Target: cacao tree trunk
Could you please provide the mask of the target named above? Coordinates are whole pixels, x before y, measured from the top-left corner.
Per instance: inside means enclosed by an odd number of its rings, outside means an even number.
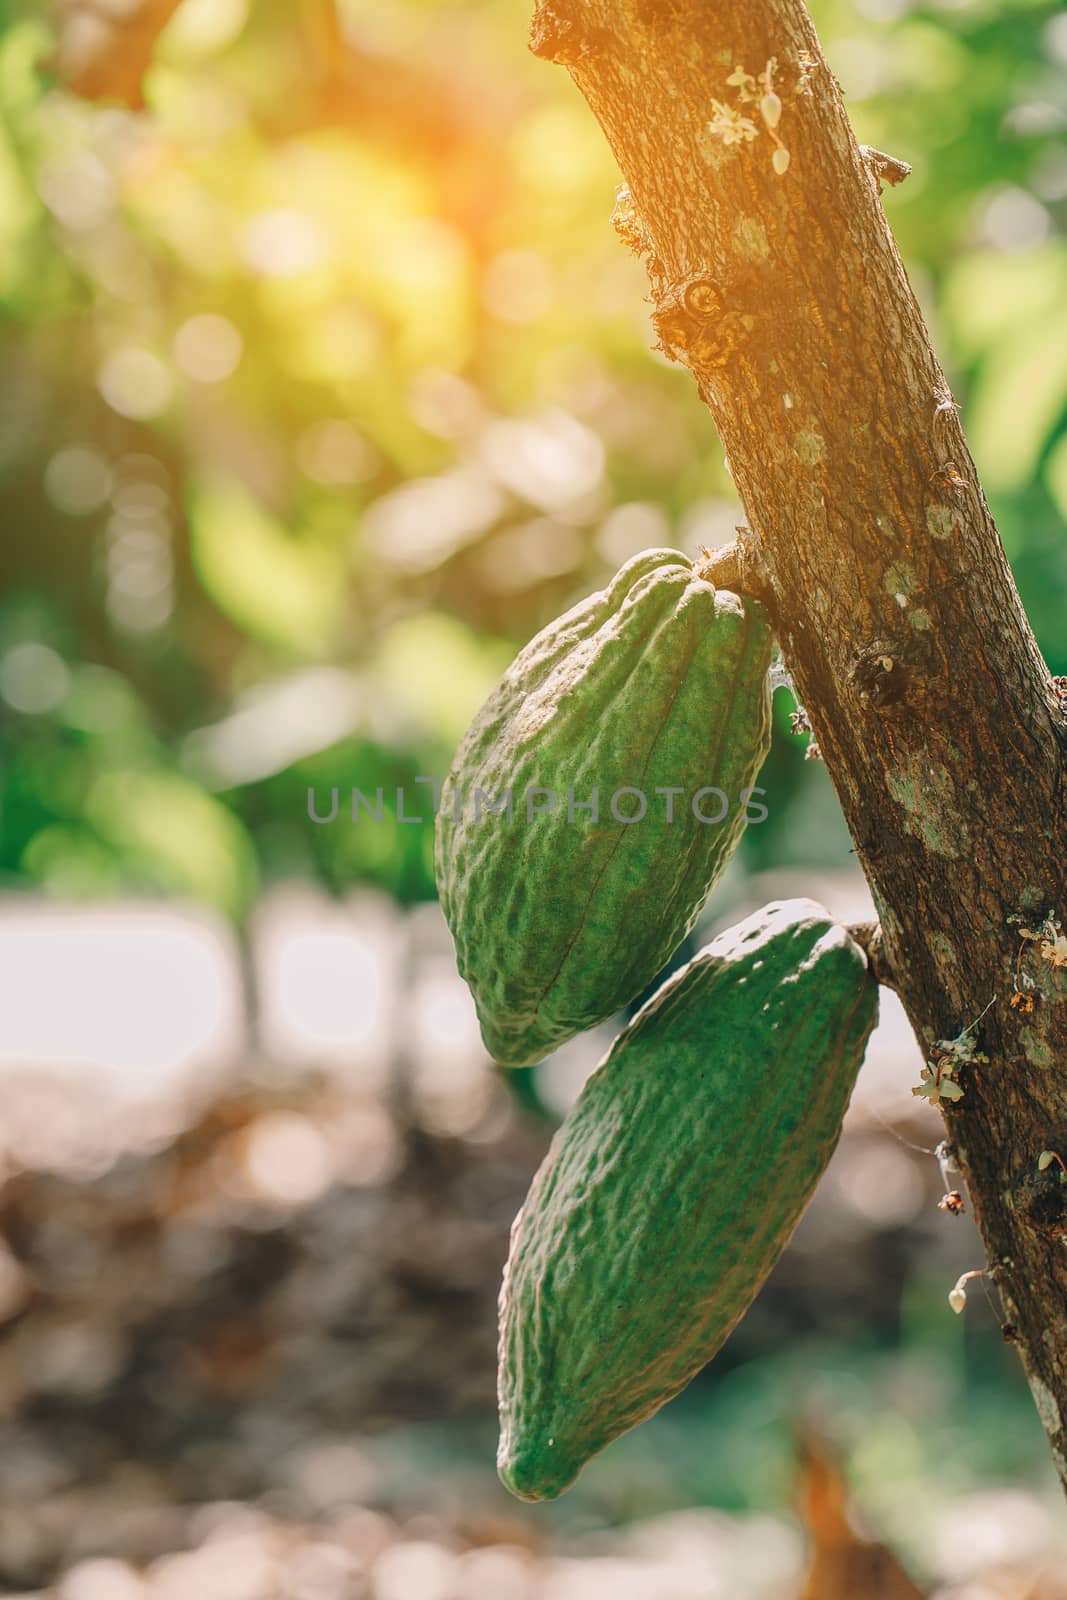
[[[536,10],[531,37],[535,53],[565,64],[606,134],[627,183],[615,224],[648,264],[655,324],[664,350],[690,367],[717,426],[748,522],[741,569],[769,606],[787,664],[808,712],[880,914],[885,960],[927,1058],[984,1014],[972,1054],[989,1059],[956,1068],[962,1099],[938,1099],[988,1249],[988,1262],[1062,1480],[1067,1478],[1067,1184],[1056,1162],[1038,1171],[1040,1152],[1067,1148],[1067,969],[1044,917],[1067,912],[1062,806],[1067,719],[1026,619],[937,360],[881,207],[877,161],[861,153],[802,0],[557,0]],[[768,62],[775,97],[760,111]]]

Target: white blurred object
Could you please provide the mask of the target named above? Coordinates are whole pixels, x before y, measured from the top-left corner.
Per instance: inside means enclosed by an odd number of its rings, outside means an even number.
[[[456,1600],[457,1592],[455,1585],[456,1559],[450,1551],[430,1541],[411,1541],[394,1545],[382,1552],[375,1563],[373,1571],[375,1600],[431,1600]]]
[[[274,1600],[279,1593],[280,1559],[283,1542],[278,1525],[256,1509],[239,1503],[228,1512],[220,1506],[215,1524],[206,1529],[200,1547],[188,1553],[166,1557],[149,1568],[153,1578],[152,1600],[186,1600],[195,1595],[197,1600]]]
[[[986,1489],[942,1506],[932,1530],[931,1562],[946,1577],[965,1580],[985,1574],[1000,1564],[1020,1563],[1045,1553],[1051,1545],[1056,1529],[1048,1508],[1033,1494],[1010,1488]]]
[[[153,1562],[149,1570],[152,1600],[189,1600],[193,1595],[198,1600],[273,1600],[279,1591],[276,1584],[277,1566],[265,1541],[250,1534],[222,1543],[204,1546],[193,1552],[169,1555]]]
[[[147,1593],[144,1583],[131,1566],[123,1561],[102,1558],[83,1561],[69,1569],[56,1590],[56,1600],[143,1600]]]
[[[174,356],[180,369],[189,377],[198,382],[207,384],[222,382],[237,369],[243,350],[243,341],[240,332],[230,320],[217,314],[201,313],[187,319],[177,331],[173,343]]]
[[[583,552],[582,542],[576,530],[548,517],[537,517],[514,525],[493,535],[480,553],[479,567],[496,589],[520,591],[552,577],[558,577],[579,568]]]
[[[37,188],[42,200],[63,226],[75,232],[85,232],[101,226],[113,212],[116,198],[115,182],[112,173],[93,151],[83,150],[58,155],[45,161],[37,172]]]
[[[184,0],[167,29],[164,48],[169,58],[187,62],[198,61],[222,49],[238,36],[247,18],[250,0]]]
[[[602,485],[606,454],[600,437],[575,418],[562,410],[549,410],[537,417],[499,419],[488,426],[482,440],[482,457],[497,479],[514,493],[543,510],[563,512],[584,503]]]
[[[399,570],[414,573],[431,571],[464,546],[481,537],[502,518],[509,504],[499,485],[479,468],[463,467],[438,476],[412,480],[375,500],[362,519],[361,536],[368,551]]]
[[[478,389],[453,373],[438,368],[425,368],[412,378],[409,395],[409,409],[413,418],[424,430],[442,438],[455,439],[476,433],[484,419],[484,403]]]
[[[460,1583],[458,1591],[467,1600],[531,1600],[533,1593],[532,1561],[528,1553],[518,1548],[507,1546],[486,1546],[466,1552],[459,1560]]]
[[[399,1170],[403,1162],[403,1149],[393,1120],[379,1098],[347,1098],[343,1106],[336,1107],[324,1132],[331,1143],[333,1170],[338,1181],[354,1187],[371,1188],[384,1183]]]
[[[475,1126],[487,1110],[492,1092],[489,1059],[482,1044],[474,1003],[467,986],[459,977],[450,958],[443,956],[422,962],[409,996],[412,1033],[412,1088],[422,1127],[445,1136],[460,1136]]]
[[[60,449],[48,461],[44,474],[44,487],[49,500],[60,510],[70,515],[87,515],[99,509],[106,501],[111,491],[113,477],[111,467],[105,456],[92,445],[76,443]]]
[[[341,418],[325,418],[310,426],[301,434],[297,443],[297,456],[303,471],[319,483],[348,485],[362,482],[373,475],[379,459],[369,443],[349,420]]]
[[[544,316],[552,304],[554,289],[552,274],[547,262],[534,251],[516,249],[501,252],[487,264],[482,285],[482,302],[492,316],[507,323],[524,324],[533,322]]]
[[[880,993],[878,1024],[871,1038],[845,1121],[845,1128],[874,1121],[911,1122],[918,1130],[929,1130],[931,1146],[939,1141],[943,1132],[942,1120],[927,1103],[921,1103],[911,1095],[911,1087],[918,1082],[923,1056],[899,998],[883,986]]]
[[[355,1445],[331,1438],[316,1438],[284,1454],[277,1465],[282,1484],[295,1491],[318,1511],[343,1509],[372,1498],[378,1489],[377,1473],[371,1457]]]
[[[295,1554],[288,1564],[283,1587],[278,1594],[286,1600],[351,1600],[352,1596],[361,1592],[359,1565],[351,1554],[332,1544],[321,1542],[306,1545]]]
[[[69,674],[66,664],[58,654],[46,645],[32,640],[11,647],[0,659],[0,694],[16,711],[29,715],[41,714],[53,709],[63,701],[69,682]]]
[[[89,910],[13,898],[0,899],[0,1068],[89,1069],[103,1074],[115,1094],[132,1099],[157,1095],[171,1080],[205,1070],[220,1071],[232,1062],[246,1042],[237,948],[225,925],[207,913],[144,902]]]
[[[682,516],[674,544],[685,552],[694,553],[704,545],[713,550],[728,544],[735,538],[737,526],[744,520],[744,512],[738,500],[724,498],[709,498],[695,502]]]
[[[114,350],[103,359],[98,372],[98,389],[104,400],[116,413],[133,420],[142,421],[159,416],[170,404],[173,386],[169,368],[153,351],[137,346],[124,346]]]
[[[538,1093],[544,1104],[557,1116],[564,1116],[576,1101],[585,1083],[600,1062],[623,1025],[624,1018],[620,1017],[569,1040],[547,1058],[538,1075]]]
[[[243,1133],[240,1169],[241,1190],[246,1191],[261,1203],[282,1207],[311,1205],[326,1192],[334,1178],[333,1153],[329,1141],[310,1119],[293,1112],[275,1111],[258,1116]]]
[[[596,536],[596,548],[601,557],[613,566],[620,566],[632,556],[646,549],[672,546],[672,532],[669,519],[661,507],[652,502],[632,501],[615,506],[603,520]]]
[[[298,885],[270,892],[257,911],[254,929],[254,953],[259,997],[261,1038],[270,1057],[287,1065],[329,1068],[369,1089],[386,1086],[394,1043],[394,1024],[401,1007],[401,965],[406,934],[402,919],[388,897],[370,892],[356,893],[340,904],[314,888]]]
[[[905,1226],[916,1219],[926,1203],[926,1188],[918,1166],[904,1146],[888,1139],[871,1135],[843,1141],[835,1155],[827,1176],[842,1206],[868,1223],[882,1229]]]
[[[1027,190],[1015,185],[997,190],[986,203],[980,226],[983,240],[1003,253],[1018,254],[1036,248],[1049,238],[1053,226],[1050,214],[1037,198]]]
[[[261,685],[238,698],[234,710],[218,722],[190,732],[183,745],[183,757],[187,767],[214,787],[223,788],[258,781],[348,736],[358,725],[364,709],[364,696],[358,680],[349,673],[331,666],[306,669]],[[329,808],[324,797],[320,807],[325,813]]]
[[[243,253],[249,268],[265,277],[290,278],[310,272],[330,257],[331,246],[318,220],[309,215],[293,209],[276,209],[259,213],[248,221],[243,234]]]
[[[779,1519],[764,1515],[730,1516],[710,1510],[690,1510],[641,1520],[624,1533],[619,1541],[627,1556],[656,1564],[647,1569],[648,1587],[633,1592],[646,1600],[735,1600],[741,1594],[748,1600],[773,1600],[795,1592],[804,1557],[800,1532]]]

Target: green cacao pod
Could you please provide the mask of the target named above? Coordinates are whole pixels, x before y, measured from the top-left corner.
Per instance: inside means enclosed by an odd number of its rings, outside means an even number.
[[[569,1486],[589,1457],[675,1396],[718,1351],[755,1296],[782,1251],[830,1158],[877,1013],[877,987],[860,946],[814,902],[800,899],[771,904],[719,937],[665,983],[620,1034],[555,1137],[513,1226],[500,1298],[498,1470],[505,1485],[522,1500],[552,1499]]]
[[[699,579],[685,555],[657,548],[630,559],[610,584],[543,630],[522,651],[467,731],[442,790],[436,832],[437,877],[443,908],[455,940],[459,967],[473,992],[487,1049],[504,1066],[537,1062],[566,1039],[612,1016],[650,983],[685,936],[740,839],[754,782],[769,748],[771,635],[761,607]]]

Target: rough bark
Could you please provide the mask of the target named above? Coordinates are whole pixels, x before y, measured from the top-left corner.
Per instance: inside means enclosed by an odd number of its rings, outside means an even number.
[[[958,1068],[959,1101],[938,1101],[988,1249],[990,1268],[1060,1474],[1067,1481],[1067,1188],[1056,1162],[1038,1172],[1039,1153],[1067,1145],[1067,981],[1053,940],[1022,939],[1015,916],[1034,933],[1047,913],[1067,911],[1062,810],[1066,717],[1032,635],[971,460],[956,412],[881,207],[879,181],[901,177],[857,145],[802,0],[559,0],[536,11],[533,50],[566,65],[604,130],[627,181],[615,225],[648,262],[655,325],[664,350],[690,367],[717,426],[747,519],[742,570],[757,575],[881,914],[883,956],[928,1058],[981,1015],[975,1064]],[[781,115],[774,132],[730,75],[740,66],[757,79],[772,59]],[[790,153],[784,174],[772,160],[779,145]],[[748,118],[754,137],[737,128],[735,113]],[[713,98],[730,109],[715,120]]]

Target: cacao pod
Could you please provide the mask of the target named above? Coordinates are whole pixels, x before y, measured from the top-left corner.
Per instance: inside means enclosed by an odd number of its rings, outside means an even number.
[[[468,730],[443,786],[436,827],[436,868],[443,910],[455,939],[459,969],[473,991],[486,1048],[504,1066],[530,1065],[572,1036],[612,1016],[652,981],[684,937],[741,838],[749,790],[769,749],[771,635],[760,605],[703,582],[682,554],[657,548],[630,559],[610,584],[543,630],[521,652]]]
[[[569,1486],[589,1457],[674,1397],[717,1352],[752,1301],[790,1237],[832,1153],[877,1010],[877,987],[860,946],[814,901],[799,899],[769,905],[717,938],[661,986],[618,1037],[556,1135],[514,1224],[500,1298],[498,1470],[505,1485],[522,1500],[552,1499]]]

